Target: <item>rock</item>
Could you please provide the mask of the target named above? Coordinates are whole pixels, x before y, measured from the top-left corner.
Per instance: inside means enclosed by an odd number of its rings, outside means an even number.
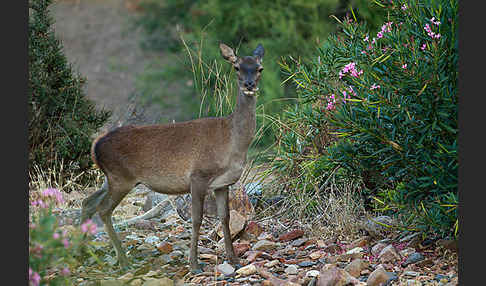
[[[380,265],[371,273],[367,280],[366,285],[369,286],[379,286],[386,285],[384,284],[388,281],[389,277],[383,267]]]
[[[324,252],[319,250],[320,251],[315,251],[309,254],[309,257],[314,260],[315,260],[319,259],[325,255],[325,253]]]
[[[218,259],[217,255],[213,254],[200,254],[199,256],[201,260],[208,260],[214,263],[217,263]]]
[[[171,243],[167,242],[162,242],[157,245],[157,249],[163,254],[167,254],[173,251],[173,247]]]
[[[290,265],[285,268],[284,272],[290,275],[294,275],[298,273],[298,269],[296,265]]]
[[[379,261],[382,263],[393,263],[393,262],[401,260],[401,258],[399,254],[396,251],[393,245],[388,245],[387,247],[383,248],[379,255],[378,256]]]
[[[417,251],[413,248],[406,248],[404,249],[399,252],[400,256],[405,257],[407,257],[413,253],[414,253]]]
[[[300,238],[295,240],[290,244],[295,247],[299,247],[301,246],[309,240],[305,238]]]
[[[306,277],[318,277],[320,274],[321,273],[317,270],[311,270],[306,272]]]
[[[264,253],[261,251],[248,251],[246,255],[246,259],[250,262],[251,262],[255,261],[258,257],[262,255]]]
[[[226,262],[225,263],[217,265],[216,268],[217,271],[227,276],[231,275],[235,272],[235,268]]]
[[[260,240],[251,248],[254,250],[262,250],[264,251],[273,249],[276,247],[276,243],[268,240]]]
[[[168,278],[164,277],[165,278],[156,279],[152,279],[154,278],[144,281],[146,282],[141,285],[143,286],[174,286],[174,282]]]
[[[229,225],[231,237],[233,239],[238,233],[244,229],[246,221],[246,217],[245,217],[240,214],[235,210],[231,210],[230,213],[230,220]],[[220,238],[224,237],[223,236],[223,232],[221,223],[218,224],[218,229],[217,233]]]
[[[346,271],[352,276],[356,278],[358,278],[360,275],[361,271],[365,269],[369,266],[369,262],[361,259],[355,259],[344,268],[345,272]]]
[[[296,229],[286,233],[279,236],[278,240],[282,242],[285,242],[293,240],[301,237],[304,235],[304,231],[300,229]]]
[[[376,256],[388,245],[384,243],[378,243],[374,245],[371,249],[371,254],[374,256]]]
[[[270,261],[264,264],[265,267],[270,268],[275,266],[279,264],[280,262],[280,261],[276,259],[271,261]]]
[[[342,249],[339,245],[335,244],[331,244],[327,246],[323,249],[326,252],[328,252],[332,254],[338,253],[338,252],[342,251]]]
[[[303,267],[308,267],[316,265],[319,262],[315,261],[303,261],[299,263],[298,262],[298,266]]]
[[[419,276],[420,274],[420,273],[413,271],[404,271],[402,275],[406,276],[415,277]]]
[[[408,279],[406,283],[406,286],[420,286],[423,284],[420,281],[411,279]]]
[[[338,286],[353,285],[357,285],[361,282],[353,277],[347,272],[333,265],[329,268],[325,267],[321,270],[319,277],[316,284],[318,286]]]
[[[379,216],[377,217],[368,219],[367,221],[362,224],[362,228],[368,232],[372,237],[381,237],[385,231],[386,231],[390,228],[386,226],[391,226],[395,225],[391,217],[387,216]]]
[[[405,262],[402,263],[402,267],[405,267],[411,264],[417,263],[418,262],[424,260],[425,257],[420,253],[416,252],[410,254],[405,261]]]
[[[258,224],[258,223],[254,221],[249,221],[245,229],[245,232],[252,235],[256,238],[264,231],[263,227]]]
[[[257,270],[255,265],[254,264],[250,264],[236,270],[236,273],[242,275],[246,276],[254,274]]]
[[[413,233],[411,234],[410,234],[406,236],[399,240],[400,243],[403,243],[408,242],[420,236],[420,233]]]
[[[347,254],[360,253],[364,251],[365,250],[361,247],[356,247],[354,248],[349,250],[345,253]]]
[[[240,256],[242,255],[250,249],[250,244],[248,243],[233,243],[233,246],[236,256]]]
[[[367,245],[368,245],[370,238],[369,236],[365,236],[358,239],[357,239],[350,244],[350,248],[363,247]]]
[[[437,245],[441,246],[447,249],[457,252],[458,250],[457,240],[450,240],[444,239],[440,239],[437,241]]]

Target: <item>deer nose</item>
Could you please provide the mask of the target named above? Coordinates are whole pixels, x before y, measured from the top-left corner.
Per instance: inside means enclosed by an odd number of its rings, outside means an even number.
[[[245,81],[244,85],[247,90],[251,90],[255,87],[255,83],[252,79],[251,81]]]

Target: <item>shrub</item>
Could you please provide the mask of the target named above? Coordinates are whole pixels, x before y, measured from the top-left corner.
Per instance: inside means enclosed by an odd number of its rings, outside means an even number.
[[[30,0],[29,5],[29,22],[28,26],[29,42],[28,62],[29,66],[28,101],[29,127],[29,168],[32,172],[34,164],[42,168],[51,168],[60,164],[81,170],[86,169],[90,164],[90,158],[91,136],[106,122],[110,115],[108,111],[97,111],[93,103],[84,96],[83,86],[86,80],[79,75],[75,75],[62,50],[62,45],[56,37],[52,27],[53,21],[48,10],[51,0]]]
[[[86,236],[96,233],[96,225],[90,221],[83,224],[80,229],[70,232],[65,229],[61,230],[58,219],[54,214],[53,210],[55,206],[62,204],[64,200],[61,192],[56,189],[49,188],[40,192],[32,192],[29,199],[30,203],[29,216],[29,285],[40,285],[41,282],[51,285],[72,285],[71,276],[71,270],[78,266],[79,262],[76,258],[81,252],[82,248],[87,244]]]
[[[335,169],[349,176],[360,177],[366,184],[368,193],[374,196],[376,207],[383,211],[396,211],[407,216],[406,220],[409,226],[424,231],[435,231],[444,235],[457,231],[457,100],[457,1],[400,0],[396,1],[374,1],[388,13],[388,17],[377,33],[370,33],[366,26],[352,17],[338,20],[342,31],[331,35],[307,62],[284,60],[281,65],[283,70],[298,87],[299,102],[295,109],[286,113],[282,121],[299,128],[284,128],[280,135],[279,156],[292,158],[274,163],[275,170],[285,171],[289,168],[301,168],[311,163],[317,167],[311,170],[317,174]]]

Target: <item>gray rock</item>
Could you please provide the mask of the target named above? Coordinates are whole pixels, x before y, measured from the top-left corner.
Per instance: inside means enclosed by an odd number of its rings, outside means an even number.
[[[308,241],[308,239],[306,238],[301,238],[297,239],[293,241],[292,241],[291,245],[295,247],[299,247],[303,245],[304,243]]]
[[[251,248],[254,250],[270,250],[275,248],[276,247],[276,243],[268,240],[260,240]]]
[[[156,244],[160,242],[160,238],[156,236],[150,236],[145,238],[144,242],[150,244]]]
[[[416,263],[425,259],[425,258],[421,253],[417,252],[410,254],[405,261],[405,262],[402,263],[402,267],[405,267],[411,264],[412,264]]]
[[[217,265],[216,268],[217,270],[226,276],[233,275],[231,274],[235,273],[235,268],[226,262],[225,263]]]
[[[298,273],[298,269],[297,266],[292,264],[292,265],[287,266],[284,271],[286,271],[284,272],[290,275],[294,275]]]
[[[319,262],[315,261],[305,261],[298,263],[298,266],[301,267],[308,267],[316,265]]]

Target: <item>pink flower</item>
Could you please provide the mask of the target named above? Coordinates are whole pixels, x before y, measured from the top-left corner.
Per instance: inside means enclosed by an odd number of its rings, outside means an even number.
[[[426,48],[426,44],[425,43],[421,46],[421,50],[424,51]]]
[[[402,10],[406,10],[407,8],[406,4],[403,4],[401,7]]]
[[[372,87],[371,85],[370,90],[379,89],[381,88],[380,85],[372,84]]]
[[[403,64],[402,67],[402,69],[407,69],[407,64]]]
[[[383,32],[381,31],[377,33],[377,38],[379,39],[383,37]]]
[[[95,223],[90,219],[87,219],[81,226],[81,231],[84,233],[89,233],[94,235],[95,234],[96,234],[97,227]]]
[[[365,42],[368,42],[369,41],[369,37],[367,34],[366,37],[364,39]]]
[[[64,267],[61,271],[61,275],[63,276],[67,276],[70,275],[70,269],[68,267]]]
[[[63,244],[65,248],[68,248],[69,247],[69,243],[68,239],[64,238],[62,241]]]
[[[435,21],[435,17],[432,17],[430,20],[434,25],[439,26],[441,22],[437,20],[438,21]]]
[[[29,266],[29,281],[33,284],[31,285],[38,286],[40,283],[41,278],[40,275],[36,272],[32,271],[32,270]]]
[[[54,234],[53,232],[53,238],[55,239],[59,239],[60,237],[59,233],[55,232]]]

